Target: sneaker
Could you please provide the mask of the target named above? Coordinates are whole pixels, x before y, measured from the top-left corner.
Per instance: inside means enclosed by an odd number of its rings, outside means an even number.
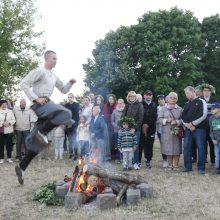
[[[220,169],[215,169],[215,170],[214,174],[219,175],[220,175]]]
[[[79,158],[77,156],[73,156],[72,159],[74,161],[75,161]]]
[[[8,157],[7,162],[9,163],[13,163],[13,162],[10,157],[9,159]]]
[[[140,170],[140,168],[136,162],[133,166],[135,170]]]
[[[16,167],[15,165],[15,171],[18,178],[18,182],[22,185],[24,182],[24,172],[20,167],[18,164]]]
[[[205,175],[205,170],[198,170],[198,174],[203,175]]]
[[[191,172],[192,170],[193,169],[188,169],[184,168],[183,167],[182,172]]]
[[[38,139],[43,143],[41,144],[48,144],[49,143],[48,140],[47,136],[43,134],[39,131],[38,130],[36,137],[37,135]]]
[[[152,166],[152,164],[151,159],[150,161],[146,161],[146,166],[149,170]]]
[[[21,162],[22,158],[18,156],[17,156],[15,160],[15,162]]]
[[[196,163],[197,161],[197,159],[193,158],[192,159],[192,163]]]
[[[168,167],[168,163],[167,160],[163,160],[163,168],[167,168]]]
[[[3,164],[4,163],[4,159],[0,159],[0,164]]]

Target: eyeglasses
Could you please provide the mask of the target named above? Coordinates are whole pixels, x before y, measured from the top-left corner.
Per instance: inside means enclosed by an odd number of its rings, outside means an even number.
[[[168,97],[172,99],[178,99],[175,97]]]

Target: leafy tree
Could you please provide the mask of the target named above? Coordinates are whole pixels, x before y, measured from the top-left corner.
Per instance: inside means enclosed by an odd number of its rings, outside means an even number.
[[[0,85],[0,91],[1,97],[12,97],[18,88],[16,86],[20,80],[23,76],[37,65],[37,60],[33,57],[39,57],[42,53],[43,48],[44,50],[44,44],[40,46],[34,43],[34,39],[39,38],[42,34],[42,32],[34,32],[34,21],[40,17],[37,14],[37,10],[34,6],[34,0],[2,0],[0,3],[1,4],[0,11],[0,72],[1,76]]]
[[[177,91],[181,100],[185,99],[182,89],[188,85],[196,85],[203,81],[203,73],[201,67],[201,53],[205,43],[202,39],[201,26],[197,18],[194,17],[192,12],[188,11],[183,11],[173,7],[170,11],[149,12],[145,14],[138,20],[138,24],[128,27],[121,27],[116,32],[110,31],[104,39],[96,42],[96,47],[93,51],[93,55],[94,59],[88,59],[88,63],[83,65],[86,75],[85,84],[95,93],[101,93],[112,92],[118,96],[123,96],[131,89],[137,92],[143,92],[147,89],[150,89],[157,93],[167,93],[171,91]]]
[[[202,58],[203,69],[204,73],[205,71],[204,82],[211,84],[216,87],[217,91],[220,83],[220,77],[219,79],[220,71],[220,18],[218,14],[217,15],[209,17],[203,19],[202,24],[202,28],[203,38],[205,41],[204,54]]]

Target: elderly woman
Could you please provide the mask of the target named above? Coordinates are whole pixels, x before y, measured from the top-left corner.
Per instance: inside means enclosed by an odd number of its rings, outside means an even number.
[[[11,160],[12,148],[12,140],[13,126],[15,123],[15,118],[13,113],[12,110],[8,109],[7,102],[6,100],[0,100],[0,128],[1,126],[0,133],[0,164],[4,163],[4,148],[6,145],[7,157],[7,162],[12,163],[14,162]]]
[[[182,108],[177,105],[178,95],[174,92],[170,92],[166,98],[167,104],[168,105],[163,106],[158,112],[158,117],[157,121],[160,126],[161,124],[161,148],[162,154],[163,154],[167,155],[168,163],[168,169],[171,170],[178,170],[179,166],[179,161],[180,155],[182,152],[182,140],[177,136],[178,126],[181,125],[181,119],[180,119],[182,111]]]

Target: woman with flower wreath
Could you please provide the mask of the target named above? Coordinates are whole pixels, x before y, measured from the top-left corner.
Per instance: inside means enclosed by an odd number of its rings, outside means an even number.
[[[178,170],[179,166],[179,161],[180,155],[182,152],[182,139],[178,137],[179,126],[181,125],[181,119],[180,119],[182,111],[182,108],[177,105],[178,95],[174,92],[170,92],[166,98],[167,104],[168,105],[163,106],[158,112],[158,117],[157,122],[161,127],[161,148],[162,154],[163,154],[167,155],[168,165],[168,169],[171,170]]]

